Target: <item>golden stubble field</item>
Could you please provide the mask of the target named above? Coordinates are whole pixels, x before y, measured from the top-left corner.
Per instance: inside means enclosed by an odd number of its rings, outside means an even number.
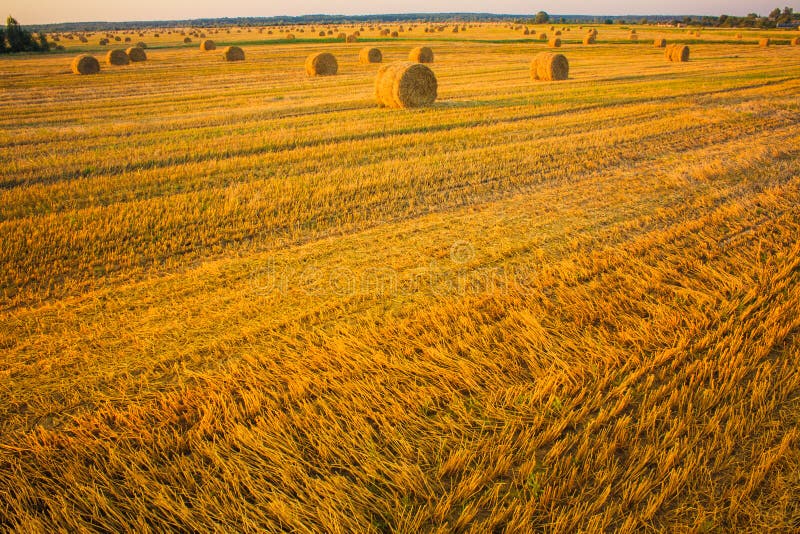
[[[107,67],[96,35],[58,55],[3,57],[0,68],[0,531],[466,532],[787,532],[800,529],[800,218],[800,48],[784,44],[799,32],[769,33],[779,44],[760,49],[755,32],[703,30],[699,38],[682,31],[639,26],[636,44],[624,28],[599,26],[598,44],[583,46],[577,25],[562,34],[571,79],[561,82],[531,82],[530,59],[547,46],[505,26],[471,26],[464,32],[423,33],[421,25],[393,40],[365,30],[359,43],[347,44],[297,32],[295,42],[247,29],[208,35],[220,45],[240,44],[247,60],[231,64],[174,34],[146,37],[148,61],[125,67]],[[376,67],[357,64],[362,45],[381,47],[385,62],[403,59],[421,41],[433,48],[440,95],[434,107],[414,110],[378,109],[372,96]],[[302,62],[316,51],[334,52],[340,64],[337,77],[307,78]],[[651,41],[659,35],[691,46],[689,63],[669,63]],[[69,60],[85,50],[102,59],[100,75],[70,75]]]

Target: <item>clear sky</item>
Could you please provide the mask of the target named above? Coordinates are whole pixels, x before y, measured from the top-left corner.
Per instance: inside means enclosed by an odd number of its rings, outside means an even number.
[[[217,17],[294,15],[311,14],[364,14],[430,12],[478,12],[528,14],[541,10],[557,14],[617,15],[682,14],[705,15],[745,15],[751,12],[765,15],[774,8],[786,5],[800,11],[797,1],[775,0],[672,0],[668,1],[604,0],[587,1],[575,0],[537,0],[533,1],[513,0],[394,0],[376,2],[372,0],[295,0],[277,3],[273,0],[137,0],[130,1],[98,0],[4,0],[2,7],[22,24],[33,24],[53,22],[98,21],[163,20]]]

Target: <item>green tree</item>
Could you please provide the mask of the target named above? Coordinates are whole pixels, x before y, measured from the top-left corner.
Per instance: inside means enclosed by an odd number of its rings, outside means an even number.
[[[543,24],[548,22],[549,20],[549,14],[543,11],[539,11],[536,15],[534,20],[536,24]]]
[[[5,53],[7,52],[5,36],[5,31],[1,26],[0,29],[0,53]]]
[[[24,30],[12,16],[7,17],[6,32],[6,38],[8,42],[8,46],[11,52],[38,51],[40,47],[33,38],[30,32]]]
[[[771,11],[768,17],[769,19],[774,20],[778,18],[781,14],[781,10],[779,8],[775,8],[775,9]]]

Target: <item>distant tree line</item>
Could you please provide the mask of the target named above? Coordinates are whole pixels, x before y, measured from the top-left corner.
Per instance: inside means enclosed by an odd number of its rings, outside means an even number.
[[[48,51],[50,47],[45,34],[40,32],[36,39],[31,32],[24,29],[12,16],[8,16],[5,28],[0,27],[0,53],[23,52]]]

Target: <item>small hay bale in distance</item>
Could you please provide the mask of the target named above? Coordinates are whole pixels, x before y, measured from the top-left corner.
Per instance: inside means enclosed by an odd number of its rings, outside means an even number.
[[[432,70],[424,64],[411,62],[397,62],[382,66],[377,73],[375,85],[375,95],[379,106],[399,109],[404,108],[416,108],[430,105],[436,100],[438,91],[438,82]]]
[[[361,64],[382,63],[382,52],[377,48],[364,47],[359,54],[359,60]]]
[[[795,38],[791,39],[790,44],[792,46],[800,46],[800,37],[793,37]]]
[[[531,63],[530,72],[532,80],[537,81],[556,81],[568,79],[569,73],[569,63],[566,57],[562,54],[547,52],[543,52],[536,55]]]
[[[136,44],[136,47],[140,48],[145,49],[147,48],[147,44],[145,42],[141,41]]]
[[[583,43],[585,45],[589,45],[594,44],[596,43],[596,39],[592,34],[588,34],[584,36]]]
[[[399,32],[397,31],[393,31],[390,33],[390,37],[393,38],[398,38],[399,36]]]
[[[350,34],[352,35],[348,35],[345,40],[347,44],[348,43],[354,43],[358,42],[358,37],[354,34]]]
[[[556,48],[561,47],[561,39],[557,37],[554,37],[548,41],[548,46],[552,48]]]
[[[100,62],[94,57],[87,54],[83,54],[74,58],[71,65],[71,69],[74,74],[86,75],[99,73],[100,69]]]
[[[223,59],[230,62],[233,61],[243,61],[245,58],[244,50],[237,46],[227,46],[223,51]]]
[[[326,32],[324,31],[320,31],[318,34],[319,37],[324,37],[326,36]]]
[[[537,37],[538,39],[544,41],[548,40],[548,37],[546,33],[539,33]]]
[[[121,66],[125,66],[129,64],[131,60],[125,50],[121,49],[114,49],[109,51],[106,55],[106,62],[110,65]]]
[[[185,37],[183,40],[184,43],[187,44],[192,42],[192,39],[189,37]]]
[[[214,41],[209,39],[206,39],[200,42],[200,50],[203,51],[211,51],[216,50],[216,45]]]
[[[554,33],[555,36],[560,36],[562,35],[562,31],[559,30]]]
[[[131,47],[126,50],[126,52],[131,62],[142,62],[147,60],[146,52],[142,48],[136,47]]]
[[[663,37],[657,37],[654,41],[654,47],[657,48],[665,48],[667,43],[665,38]]]
[[[337,38],[338,39],[343,41],[346,40],[347,36],[346,33],[338,33]]]
[[[409,54],[409,61],[417,63],[434,63],[434,55],[432,49],[428,47],[423,46],[421,47],[417,47],[411,50]]]
[[[294,34],[290,33],[287,33],[285,37],[286,40],[295,40],[296,38]]]
[[[769,47],[771,44],[771,39],[769,38],[761,38],[759,41],[759,46],[762,47]]]
[[[306,73],[310,76],[329,76],[337,74],[338,70],[338,62],[333,54],[325,52],[321,52],[309,55],[305,62],[305,67]]]
[[[629,36],[629,40],[632,41],[638,41],[638,34],[634,33],[631,33]]]
[[[689,59],[690,51],[688,45],[673,44],[666,46],[665,53],[665,58],[672,62],[687,62]]]

